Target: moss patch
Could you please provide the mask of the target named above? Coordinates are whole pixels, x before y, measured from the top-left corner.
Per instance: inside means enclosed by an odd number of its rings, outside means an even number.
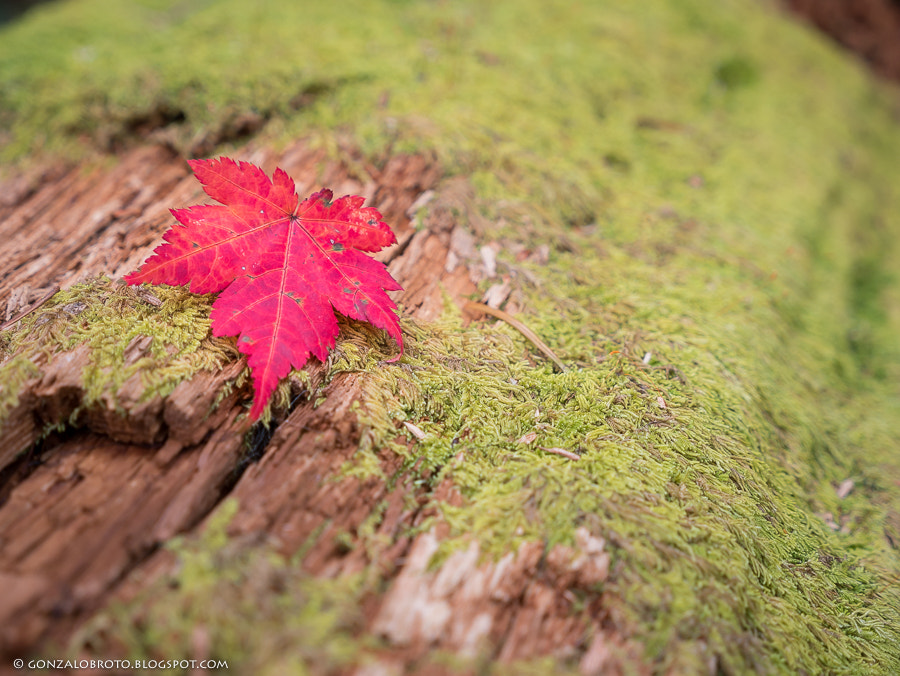
[[[225,528],[237,508],[236,500],[225,501],[208,525],[201,539],[187,541],[177,538],[166,545],[180,560],[177,571],[146,590],[137,601],[143,610],[138,617],[128,605],[115,605],[80,631],[71,644],[78,650],[91,651],[110,644],[127,647],[130,660],[162,660],[185,659],[225,661],[229,670],[263,675],[329,673],[356,660],[361,646],[351,637],[362,621],[357,604],[365,588],[360,578],[324,580],[309,577],[264,547],[249,548],[229,542]],[[189,669],[175,668],[161,673],[187,673]],[[155,603],[161,595],[173,602]]]
[[[217,370],[239,355],[232,341],[209,336],[211,296],[198,296],[178,287],[156,287],[144,290],[101,278],[77,285],[59,293],[0,337],[0,377],[9,387],[4,387],[0,423],[18,400],[18,391],[27,379],[40,374],[40,365],[54,353],[86,344],[90,357],[90,364],[83,372],[84,397],[81,406],[89,406],[105,395],[115,402],[118,389],[132,376],[139,373],[143,386],[142,400],[169,394],[177,384],[202,370]]]
[[[772,457],[785,449],[777,439],[758,432],[769,427],[763,413],[742,399],[740,387],[722,386],[722,364],[709,354],[708,340],[699,350],[686,338],[673,345],[651,335],[616,337],[626,326],[595,342],[592,366],[557,375],[548,364],[536,365],[522,359],[529,346],[510,331],[459,331],[454,323],[420,330],[400,368],[375,370],[368,383],[370,423],[384,445],[397,431],[396,421],[410,420],[427,434],[414,444],[408,463],[438,481],[449,475],[468,500],[461,508],[437,504],[464,546],[473,533],[498,556],[525,540],[572,544],[576,527],[586,526],[614,543],[621,572],[607,585],[606,593],[621,600],[622,619],[645,643],[648,655],[662,671],[691,669],[698,654],[711,654],[736,671],[830,671],[856,664],[859,672],[884,670],[898,659],[895,637],[898,598],[873,571],[860,566],[862,532],[836,536],[812,511],[797,481],[809,481],[810,467],[788,472]],[[576,463],[540,451],[540,446],[565,448],[582,456]],[[878,540],[865,549],[877,566]],[[647,365],[638,355],[646,349],[655,355]],[[531,444],[518,441],[531,431],[538,434]],[[675,355],[684,372],[669,360]]]

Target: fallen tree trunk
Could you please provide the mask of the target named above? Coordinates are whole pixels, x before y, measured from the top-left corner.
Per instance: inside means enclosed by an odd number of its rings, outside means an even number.
[[[361,6],[353,23],[313,5],[267,13],[234,1],[222,15],[193,7],[159,11],[88,0],[53,6],[4,33],[2,41],[34,59],[0,57],[0,90],[14,95],[34,79],[27,96],[0,97],[0,149],[102,147],[118,156],[28,170],[0,185],[0,295],[6,328],[0,334],[0,649],[5,659],[64,651],[77,658],[220,659],[244,673],[483,673],[495,671],[606,673],[888,673],[898,670],[900,495],[896,489],[896,326],[896,134],[886,96],[839,57],[757,4],[656,3],[654,12],[596,4],[571,15],[547,3]],[[202,197],[181,158],[252,137],[240,158],[289,170],[303,192],[322,186],[365,195],[397,232],[400,244],[381,255],[402,285],[404,356],[398,361],[382,332],[342,320],[340,341],[326,362],[294,374],[277,389],[269,428],[247,424],[248,373],[233,341],[209,336],[210,298],[167,287],[128,287],[117,281],[144,259],[172,220],[166,211]],[[260,27],[211,58],[210,20]],[[293,128],[313,136],[277,155],[268,144]],[[314,48],[283,26],[321,26]],[[147,18],[165,29],[147,37]]]

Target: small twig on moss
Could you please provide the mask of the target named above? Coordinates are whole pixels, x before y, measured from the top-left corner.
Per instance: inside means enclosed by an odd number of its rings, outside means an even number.
[[[507,323],[519,331],[526,338],[531,342],[547,357],[553,362],[560,372],[564,372],[568,369],[549,347],[529,328],[521,322],[502,310],[496,309],[485,304],[471,301],[467,301],[464,308],[472,312],[479,312],[488,314]]]
[[[10,327],[41,306],[57,293],[60,289],[59,285],[55,285],[40,298],[27,307],[22,310],[8,321],[0,325],[0,332]]]
[[[579,460],[580,456],[570,451],[561,448],[553,447],[547,447],[539,446],[538,448],[547,452],[556,454],[567,458],[573,460]]]
[[[155,307],[159,307],[164,303],[159,298],[152,293],[145,289],[138,289],[136,293],[140,299]]]

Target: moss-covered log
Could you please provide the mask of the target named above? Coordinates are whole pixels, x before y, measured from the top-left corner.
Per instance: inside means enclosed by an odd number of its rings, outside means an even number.
[[[0,152],[6,163],[0,199],[0,291],[9,319],[58,285],[64,289],[1,334],[0,456],[0,637],[6,655],[48,656],[54,643],[85,657],[220,658],[244,673],[468,673],[482,671],[604,673],[893,673],[900,670],[900,348],[899,95],[807,31],[761,3],[656,0],[629,8],[616,3],[351,3],[341,8],[227,1],[215,3],[76,1],[35,9],[0,32]],[[385,212],[402,243],[384,257],[403,285],[405,354],[390,365],[385,337],[349,321],[329,362],[284,384],[269,433],[248,429],[241,412],[249,395],[233,345],[208,338],[208,300],[177,289],[126,289],[114,281],[144,258],[168,223],[164,210],[198,199],[181,157],[216,151],[287,169],[302,187],[362,193]],[[537,334],[566,366],[561,371],[511,324],[462,310],[468,297],[502,308]]]

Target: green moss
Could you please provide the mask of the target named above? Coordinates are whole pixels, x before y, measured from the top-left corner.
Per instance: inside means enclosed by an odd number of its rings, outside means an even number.
[[[473,533],[487,552],[501,555],[525,540],[572,544],[575,528],[585,525],[614,543],[622,572],[607,586],[606,593],[621,599],[627,616],[661,670],[685,668],[686,642],[705,646],[731,669],[834,671],[856,663],[861,673],[896,663],[897,598],[871,570],[860,567],[859,553],[812,515],[797,481],[767,455],[780,447],[772,438],[762,445],[752,430],[767,427],[762,415],[712,378],[700,388],[704,373],[717,376],[722,364],[708,356],[710,346],[664,345],[658,336],[643,336],[638,353],[623,357],[625,342],[596,336],[592,365],[557,375],[547,363],[536,366],[521,358],[529,347],[513,333],[454,329],[455,323],[411,332],[406,355],[400,368],[373,370],[367,389],[369,411],[387,408],[378,441],[397,435],[396,421],[410,420],[427,433],[426,439],[413,443],[409,466],[438,480],[450,476],[468,500],[462,507],[436,504],[464,546]],[[541,451],[539,447],[562,447],[582,456],[576,463]],[[686,371],[684,383],[674,376],[669,359],[675,354]],[[646,366],[638,354],[652,349],[658,360]],[[532,445],[517,442],[528,431],[539,434]],[[723,418],[722,409],[744,413]]]
[[[28,380],[37,376],[40,372],[37,366],[29,359],[21,355],[17,355],[0,364],[0,380],[3,384],[0,394],[0,422],[6,419],[11,411],[18,405],[21,389]]]
[[[0,33],[0,120],[8,131],[2,152],[9,159],[38,148],[71,150],[76,138],[129,139],[152,114],[178,113],[168,128],[188,148],[197,137],[227,138],[229,125],[246,112],[269,118],[268,141],[306,137],[340,155],[348,138],[376,165],[387,152],[434,150],[448,173],[469,176],[478,196],[479,239],[500,243],[500,272],[510,278],[524,319],[571,368],[560,375],[507,326],[465,328],[452,310],[435,326],[406,322],[407,356],[396,366],[378,365],[390,349],[371,346],[378,335],[348,323],[330,371],[359,370],[369,373],[359,414],[365,430],[356,473],[376,473],[378,452],[399,452],[425,488],[448,476],[467,498],[461,507],[436,504],[458,538],[473,532],[489,555],[507,551],[522,539],[569,543],[581,524],[609,540],[616,571],[603,590],[616,609],[616,628],[639,640],[660,673],[698,670],[697,654],[715,655],[723,672],[889,673],[900,670],[897,532],[900,423],[900,288],[894,271],[900,269],[896,94],[873,83],[836,49],[751,0],[623,3],[459,3],[357,2],[335,13],[331,7],[189,2],[130,5],[82,0],[39,9]],[[561,447],[581,456],[574,463],[539,449]],[[421,442],[407,435],[404,420],[427,433]],[[543,244],[550,250],[546,264],[527,254]],[[93,347],[113,364],[121,346],[105,348]],[[841,499],[835,488],[849,478],[854,490]],[[517,442],[532,430],[538,435],[531,445]]]
[[[40,374],[40,368],[34,364],[44,362],[54,353],[85,345],[89,353],[89,365],[83,372],[84,395],[82,406],[89,406],[105,395],[115,403],[118,389],[137,373],[142,381],[141,401],[169,394],[177,384],[202,370],[216,370],[237,357],[237,351],[230,341],[209,336],[211,297],[192,294],[180,287],[156,287],[144,290],[101,278],[80,284],[58,294],[3,335],[0,369],[4,379],[4,407],[0,412],[0,422],[8,413],[26,379]]]
[[[178,559],[177,571],[156,582],[143,592],[135,605],[116,604],[83,628],[70,644],[74,652],[95,650],[114,637],[119,648],[125,648],[130,660],[206,659],[226,662],[230,671],[263,675],[323,673],[352,663],[361,648],[353,636],[362,620],[358,604],[365,589],[358,578],[327,580],[312,578],[265,546],[249,547],[229,541],[225,528],[238,507],[234,499],[224,502],[199,540],[174,539],[167,547]],[[176,668],[164,671],[146,669],[140,673],[190,673],[190,669]],[[198,655],[198,644],[210,646],[209,654]],[[137,604],[142,610],[138,616],[132,610]],[[153,602],[161,597],[168,599],[165,603]]]

